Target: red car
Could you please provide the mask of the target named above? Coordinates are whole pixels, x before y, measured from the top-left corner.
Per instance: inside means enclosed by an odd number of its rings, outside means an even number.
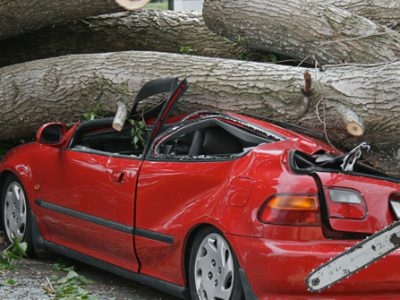
[[[13,236],[29,244],[29,253],[41,253],[45,250],[56,252],[165,291],[182,298],[201,299],[234,299],[309,298],[315,296],[306,290],[305,279],[312,270],[363,238],[393,222],[399,215],[400,181],[389,177],[362,163],[359,159],[366,146],[361,145],[347,154],[339,153],[325,143],[255,117],[226,113],[198,112],[186,115],[172,116],[171,112],[187,87],[187,82],[174,79],[162,79],[147,83],[136,97],[130,119],[146,121],[144,144],[138,147],[132,144],[132,125],[128,124],[120,133],[112,128],[113,118],[108,118],[78,123],[67,130],[63,123],[45,124],[37,134],[37,141],[14,149],[5,156],[0,164],[1,194],[1,220],[9,241]],[[392,297],[400,294],[400,256],[396,253],[321,294],[317,298],[368,297]],[[144,99],[167,92],[165,99],[146,111]]]

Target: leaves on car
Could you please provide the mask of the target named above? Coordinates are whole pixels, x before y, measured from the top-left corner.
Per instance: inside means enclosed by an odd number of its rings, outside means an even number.
[[[135,149],[137,149],[145,146],[145,140],[144,138],[146,130],[146,124],[144,120],[137,120],[129,119],[129,123],[130,123],[132,127],[131,131],[132,139],[132,145],[133,143]]]

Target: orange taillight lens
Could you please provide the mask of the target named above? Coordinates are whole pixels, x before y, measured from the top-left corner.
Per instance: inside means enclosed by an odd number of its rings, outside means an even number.
[[[259,220],[264,223],[279,225],[317,226],[315,225],[320,225],[320,214],[317,195],[275,195],[271,197],[264,203],[259,212]]]

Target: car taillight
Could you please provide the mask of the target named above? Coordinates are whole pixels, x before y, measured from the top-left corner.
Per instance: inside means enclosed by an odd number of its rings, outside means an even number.
[[[317,195],[280,195],[278,194],[271,197],[263,204],[259,212],[259,221],[270,224],[279,225],[315,226],[320,224],[320,213]]]
[[[328,191],[330,203],[328,205],[330,218],[345,219],[350,219],[359,220],[364,219],[367,215],[367,207],[364,199],[360,193],[354,190],[338,188],[328,188]]]

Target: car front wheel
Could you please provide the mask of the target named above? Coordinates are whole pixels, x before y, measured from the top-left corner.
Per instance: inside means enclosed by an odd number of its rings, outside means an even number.
[[[239,276],[239,267],[235,256],[229,244],[222,234],[216,230],[211,228],[206,228],[197,235],[193,244],[189,264],[189,282],[191,297],[193,299],[210,300],[218,299],[230,300],[243,299],[243,294]]]
[[[25,191],[21,183],[15,175],[9,175],[4,182],[4,187],[1,193],[1,225],[5,232],[6,240],[10,245],[15,238],[19,242],[27,242],[28,246],[27,252],[28,256],[33,254],[32,236],[31,229],[29,225],[30,217],[29,205]]]

